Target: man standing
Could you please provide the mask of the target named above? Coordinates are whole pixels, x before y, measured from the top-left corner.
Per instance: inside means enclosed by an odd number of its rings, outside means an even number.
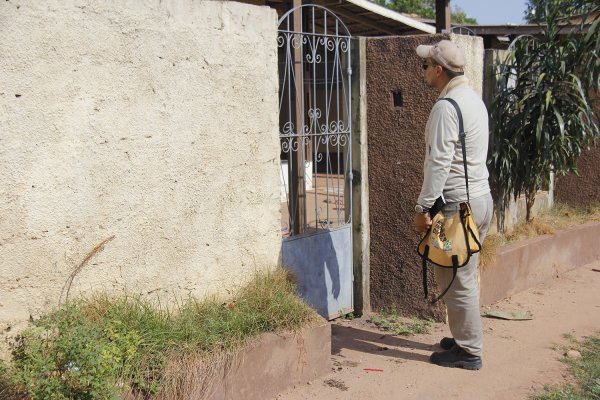
[[[464,74],[465,56],[463,50],[450,40],[443,40],[433,46],[419,45],[416,50],[418,56],[424,59],[423,67],[426,84],[440,91],[439,98],[452,98],[459,106],[462,114],[466,136],[465,141],[470,203],[482,244],[488,230],[493,212],[492,198],[490,192],[486,162],[488,147],[488,113],[482,100],[471,88]],[[449,101],[437,101],[430,113],[425,132],[426,151],[422,189],[415,207],[415,227],[420,232],[425,232],[431,224],[429,209],[441,195],[445,203],[442,210],[447,217],[458,211],[460,202],[467,202],[467,195],[461,143],[459,139],[459,125],[457,112]],[[452,337],[443,338],[439,345],[445,350],[433,353],[430,358],[433,363],[447,367],[458,367],[478,371],[482,366],[483,333],[480,315],[477,276],[478,253],[475,253],[464,267],[459,268],[455,280],[444,297],[447,307],[449,327]],[[452,279],[453,269],[434,266],[435,276],[439,287],[447,288]]]

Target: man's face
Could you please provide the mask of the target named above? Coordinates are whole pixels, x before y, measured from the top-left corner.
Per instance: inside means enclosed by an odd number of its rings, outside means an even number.
[[[426,84],[431,87],[436,87],[436,82],[441,72],[442,67],[436,64],[429,58],[424,60],[423,64],[424,74],[424,79]]]

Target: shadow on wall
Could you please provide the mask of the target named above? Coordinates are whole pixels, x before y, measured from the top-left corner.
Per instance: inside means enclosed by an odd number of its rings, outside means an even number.
[[[351,294],[343,283],[344,274],[342,270],[346,258],[344,252],[340,250],[339,232],[345,232],[341,231],[322,232],[306,236],[288,238],[283,241],[282,248],[282,256],[283,266],[294,273],[298,287],[298,291],[301,297],[322,316],[329,319],[339,315],[338,311],[347,302],[351,308]]]

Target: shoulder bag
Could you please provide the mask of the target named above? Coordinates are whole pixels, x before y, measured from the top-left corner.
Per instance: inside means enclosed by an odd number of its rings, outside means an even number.
[[[450,288],[456,277],[457,270],[468,263],[472,255],[480,251],[481,247],[478,230],[471,210],[469,197],[467,165],[466,157],[465,134],[462,116],[459,106],[453,99],[447,98],[440,99],[448,101],[455,107],[458,116],[459,128],[459,138],[462,148],[463,162],[466,186],[467,202],[460,203],[456,213],[449,217],[445,217],[441,207],[435,207],[439,210],[431,214],[432,224],[418,244],[417,251],[422,259],[423,273],[423,282],[425,298],[428,299],[427,276],[427,261],[440,267],[453,269],[453,277],[448,287],[430,303],[434,304],[442,298]]]

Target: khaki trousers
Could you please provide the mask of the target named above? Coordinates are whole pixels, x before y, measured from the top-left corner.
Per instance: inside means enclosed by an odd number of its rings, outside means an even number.
[[[477,272],[479,253],[472,256],[466,265],[458,269],[457,275],[450,288],[443,298],[447,306],[448,322],[450,331],[458,346],[462,348],[469,353],[478,356],[482,356],[483,346],[483,334],[479,304],[479,296]],[[480,237],[480,242],[483,243],[491,222],[493,211],[493,202],[490,193],[470,200],[470,204]],[[447,287],[452,279],[453,273],[451,268],[434,267],[435,276],[438,287],[442,290]],[[443,209],[444,215],[450,216],[457,212],[459,204],[446,204]]]

